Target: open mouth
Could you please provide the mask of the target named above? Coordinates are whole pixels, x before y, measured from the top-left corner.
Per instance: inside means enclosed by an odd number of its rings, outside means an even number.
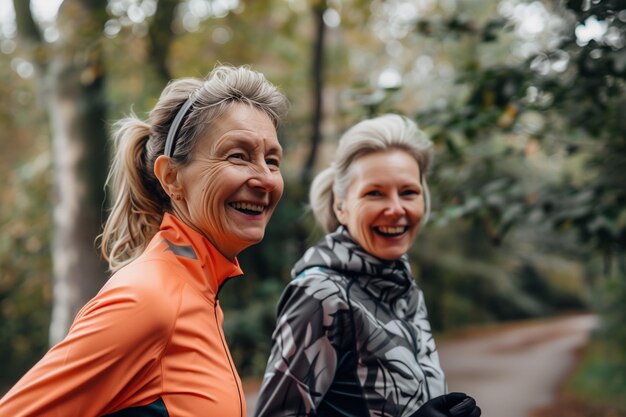
[[[379,234],[385,237],[394,237],[399,236],[403,234],[408,230],[409,226],[377,226],[379,227],[374,227],[374,231]]]
[[[238,211],[245,214],[250,215],[257,215],[262,214],[266,207],[265,205],[252,203],[240,202],[229,203],[229,205]]]

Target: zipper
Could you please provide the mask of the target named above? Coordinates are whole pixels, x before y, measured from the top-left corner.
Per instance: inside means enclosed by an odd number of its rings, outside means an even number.
[[[219,292],[224,284],[230,279],[243,276],[242,274],[237,276],[229,277],[225,279],[219,287],[217,292],[214,304],[214,315],[218,331],[225,355],[228,361],[231,371],[234,380],[236,385],[239,398],[240,413],[240,417],[244,417],[243,414],[243,397],[240,385],[237,381],[238,381],[237,374],[228,349],[224,334],[219,322],[218,313],[218,301]]]

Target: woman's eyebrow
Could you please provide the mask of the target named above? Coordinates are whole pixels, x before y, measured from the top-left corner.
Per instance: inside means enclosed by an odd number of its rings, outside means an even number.
[[[247,134],[240,134],[247,131],[232,131],[234,132],[229,132],[223,136],[221,141],[217,145],[217,150],[227,150],[236,147],[240,147],[246,149],[255,149],[261,146],[264,141],[263,139]],[[270,146],[267,150],[267,154],[275,154],[281,156],[283,155],[283,150],[280,144]]]
[[[366,182],[362,185],[365,187],[378,188],[384,188],[390,186],[387,184],[376,182]],[[405,188],[417,188],[421,189],[422,187],[420,183],[418,182],[412,183],[414,182],[408,182],[399,186],[398,188],[404,189]]]
[[[282,148],[279,143],[277,146],[272,146],[268,148],[268,154],[273,154],[277,155],[281,157],[283,156],[283,148]]]

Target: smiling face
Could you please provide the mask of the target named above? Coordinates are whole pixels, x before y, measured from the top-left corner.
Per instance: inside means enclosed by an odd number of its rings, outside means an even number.
[[[179,170],[177,178],[182,190],[183,202],[174,210],[184,220],[205,235],[209,240],[226,258],[233,259],[243,249],[262,240],[266,226],[283,192],[284,184],[279,168],[283,150],[278,142],[276,130],[269,117],[262,111],[244,104],[235,104],[209,128],[207,135],[197,143],[190,163]]]
[[[336,199],[335,212],[340,223],[346,226],[352,238],[367,252],[381,259],[394,260],[405,254],[413,242],[419,229],[420,221],[424,214],[424,200],[420,183],[420,169],[415,159],[405,151],[393,150],[366,154],[353,161],[350,168],[351,181],[344,199]]]

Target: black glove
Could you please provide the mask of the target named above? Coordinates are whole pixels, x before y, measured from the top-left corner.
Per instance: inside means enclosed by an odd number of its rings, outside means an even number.
[[[476,405],[476,401],[471,397],[459,392],[448,393],[434,398],[428,401],[420,407],[413,417],[479,417],[481,414],[481,409]]]

